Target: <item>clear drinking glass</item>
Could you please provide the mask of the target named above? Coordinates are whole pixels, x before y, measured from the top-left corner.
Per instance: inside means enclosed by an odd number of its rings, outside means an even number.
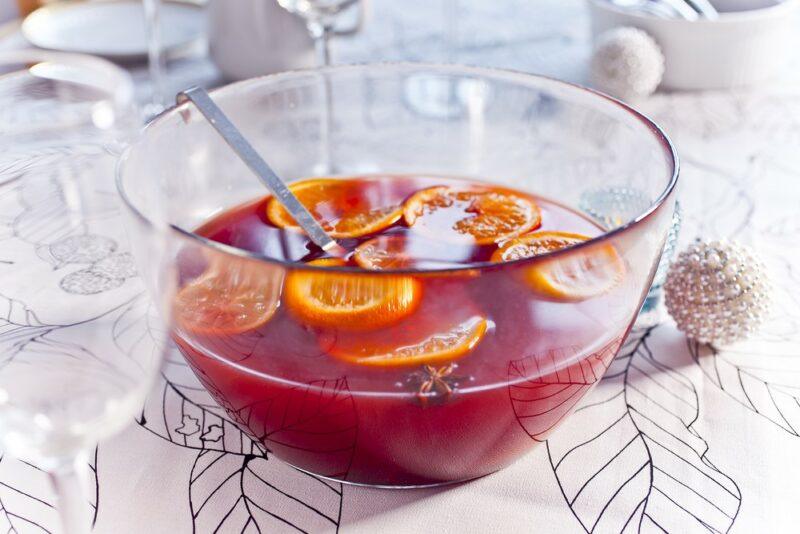
[[[328,149],[335,158],[339,175],[413,175],[472,178],[535,193],[579,212],[584,193],[602,187],[625,187],[648,201],[634,212],[620,204],[621,225],[581,244],[532,258],[502,263],[480,263],[454,268],[370,272],[350,267],[322,267],[275,259],[275,254],[247,252],[200,237],[192,231],[211,216],[265,195],[263,187],[192,105],[181,105],[156,119],[125,157],[119,169],[118,186],[127,209],[133,241],[142,248],[159,239],[169,222],[167,256],[162,262],[148,262],[152,295],[165,308],[183,314],[202,285],[213,282],[219,291],[257,288],[264,306],[274,306],[274,314],[264,322],[236,331],[197,330],[177,319],[171,333],[197,376],[233,420],[275,456],[305,471],[349,483],[395,487],[428,486],[475,478],[506,466],[546,437],[603,375],[633,323],[650,286],[672,220],[678,164],[672,146],[657,126],[624,104],[567,83],[525,74],[469,67],[410,64],[381,64],[285,73],[234,84],[213,92],[214,99],[281,176],[290,181],[311,176]],[[335,327],[320,330],[294,317],[285,302],[297,279],[315,280],[336,288],[345,303],[350,291],[378,291],[386,285],[421,288],[423,310],[436,323],[474,313],[486,320],[490,330],[472,352],[451,367],[373,368],[333,357],[333,348],[344,340],[356,346],[363,340],[390,344],[408,334],[405,321],[376,332],[358,333]],[[405,88],[430,78],[465,87],[463,112],[448,117],[419,112],[419,101],[410,106]],[[548,298],[525,282],[542,273],[564,280],[616,280],[606,291],[569,298]],[[330,81],[331,115],[326,119],[327,96],[317,80],[320,72]],[[329,138],[321,139],[319,124],[331,119]]]
[[[0,233],[4,263],[0,280],[0,434],[0,447],[6,453],[33,463],[50,473],[58,496],[58,507],[67,533],[89,532],[88,500],[81,491],[75,467],[81,457],[96,446],[98,441],[116,433],[135,418],[159,366],[160,355],[133,351],[120,327],[137,314],[146,312],[130,254],[123,249],[125,235],[107,222],[118,216],[113,184],[114,169],[123,145],[140,126],[132,100],[133,86],[127,73],[106,61],[86,56],[29,51],[0,52],[0,179]],[[162,336],[158,329],[151,330],[153,337]]]

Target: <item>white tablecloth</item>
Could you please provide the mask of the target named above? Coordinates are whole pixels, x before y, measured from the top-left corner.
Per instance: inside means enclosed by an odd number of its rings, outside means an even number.
[[[429,532],[797,532],[800,521],[800,319],[800,214],[800,84],[787,73],[783,80],[750,91],[660,94],[638,105],[663,125],[677,144],[682,159],[681,200],[685,214],[682,243],[696,237],[733,237],[753,245],[766,259],[776,284],[776,305],[773,315],[757,338],[716,352],[687,342],[669,320],[652,329],[635,331],[601,383],[550,438],[508,469],[470,483],[433,490],[385,491],[328,483],[296,471],[272,457],[264,457],[198,386],[179,356],[170,360],[141,417],[119,436],[101,445],[92,464],[96,533],[153,532]],[[23,279],[52,290],[52,298],[74,299],[80,312],[112,332],[124,350],[139,350],[144,326],[138,277],[126,276],[95,295],[64,294],[62,278],[88,266],[70,263],[55,269],[37,251],[52,238],[22,213],[47,214],[49,227],[63,230],[70,217],[57,190],[33,196],[22,179],[0,189],[0,349],[9,350],[3,337],[21,325],[33,328],[30,312],[46,323],[60,325],[53,334],[69,339],[69,318],[48,318],[44,298],[30,299]],[[589,49],[587,16],[581,0],[479,2],[462,0],[455,59],[461,62],[515,68],[584,82]],[[335,43],[338,62],[376,59],[441,60],[448,56],[441,40],[444,12],[438,2],[375,0],[373,17],[364,35]],[[5,456],[0,462],[0,530],[23,533],[59,531],[45,474],[28,465]],[[113,200],[106,203],[97,217],[67,231],[114,241],[117,254],[126,249]],[[208,82],[214,69],[199,61],[178,65],[178,72],[189,79],[194,71]]]

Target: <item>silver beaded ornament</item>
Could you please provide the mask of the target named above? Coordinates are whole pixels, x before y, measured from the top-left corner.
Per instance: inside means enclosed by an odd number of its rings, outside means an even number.
[[[769,310],[771,289],[764,265],[751,250],[739,244],[723,241],[702,242],[698,241],[679,254],[669,269],[664,287],[666,307],[682,332],[698,342],[725,345],[747,338],[759,327]]]

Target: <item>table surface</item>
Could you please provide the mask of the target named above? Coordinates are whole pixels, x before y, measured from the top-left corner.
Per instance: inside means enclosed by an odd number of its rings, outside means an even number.
[[[682,162],[680,197],[685,214],[681,239],[731,237],[753,245],[765,258],[776,285],[774,314],[756,338],[716,352],[689,344],[668,319],[655,328],[636,330],[606,376],[548,441],[505,470],[466,484],[433,490],[387,491],[325,483],[292,469],[272,457],[255,456],[249,439],[223,418],[178,359],[171,359],[141,418],[119,436],[99,446],[93,465],[97,532],[211,532],[224,521],[218,532],[486,532],[796,532],[799,519],[800,450],[800,239],[800,83],[788,75],[757,90],[659,94],[637,105],[662,125],[677,144]],[[375,60],[445,60],[518,69],[584,82],[590,50],[587,13],[581,0],[555,0],[487,2],[461,0],[458,17],[449,17],[440,2],[373,0],[373,17],[362,35],[333,43],[337,62]],[[45,475],[28,465],[5,456],[0,463],[0,529],[21,533],[59,531]],[[9,214],[23,211],[24,180],[0,188],[0,343],[20,299],[5,273],[38,272],[32,243],[21,239]],[[172,86],[217,83],[216,70],[204,59],[187,59],[172,65]],[[84,298],[82,306],[98,316],[142,291],[134,276],[117,288]],[[106,218],[87,222],[82,232],[114,238],[124,248],[113,203]],[[59,298],[58,281],[72,266],[36,282]],[[441,35],[447,19],[455,30],[455,47],[446,46]],[[41,197],[38,210],[61,206],[59,195]],[[0,42],[0,49],[21,45],[13,31]],[[142,69],[133,69],[143,95],[148,91]]]

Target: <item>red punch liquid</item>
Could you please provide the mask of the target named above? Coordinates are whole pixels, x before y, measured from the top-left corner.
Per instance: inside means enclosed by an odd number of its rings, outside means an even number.
[[[544,232],[595,237],[603,230],[584,216],[548,199],[487,184],[435,177],[350,177],[329,191],[320,186],[296,193],[311,211],[344,233],[373,228],[368,234],[338,239],[351,254],[343,260],[330,260],[297,229],[289,228],[264,197],[223,212],[206,222],[195,232],[208,239],[291,264],[272,263],[220,254],[214,258],[185,251],[179,262],[182,288],[176,299],[176,341],[198,377],[241,428],[286,462],[313,473],[355,483],[395,486],[430,485],[474,478],[504,467],[547,436],[601,377],[619,348],[628,323],[615,315],[615,304],[624,288],[624,262],[610,249],[588,250],[543,267],[508,263],[514,242],[527,247],[526,236]],[[524,232],[493,242],[492,232],[513,234],[518,228]],[[332,269],[304,270],[305,262]],[[394,275],[370,270],[400,269]],[[346,221],[344,215],[366,214]]]

